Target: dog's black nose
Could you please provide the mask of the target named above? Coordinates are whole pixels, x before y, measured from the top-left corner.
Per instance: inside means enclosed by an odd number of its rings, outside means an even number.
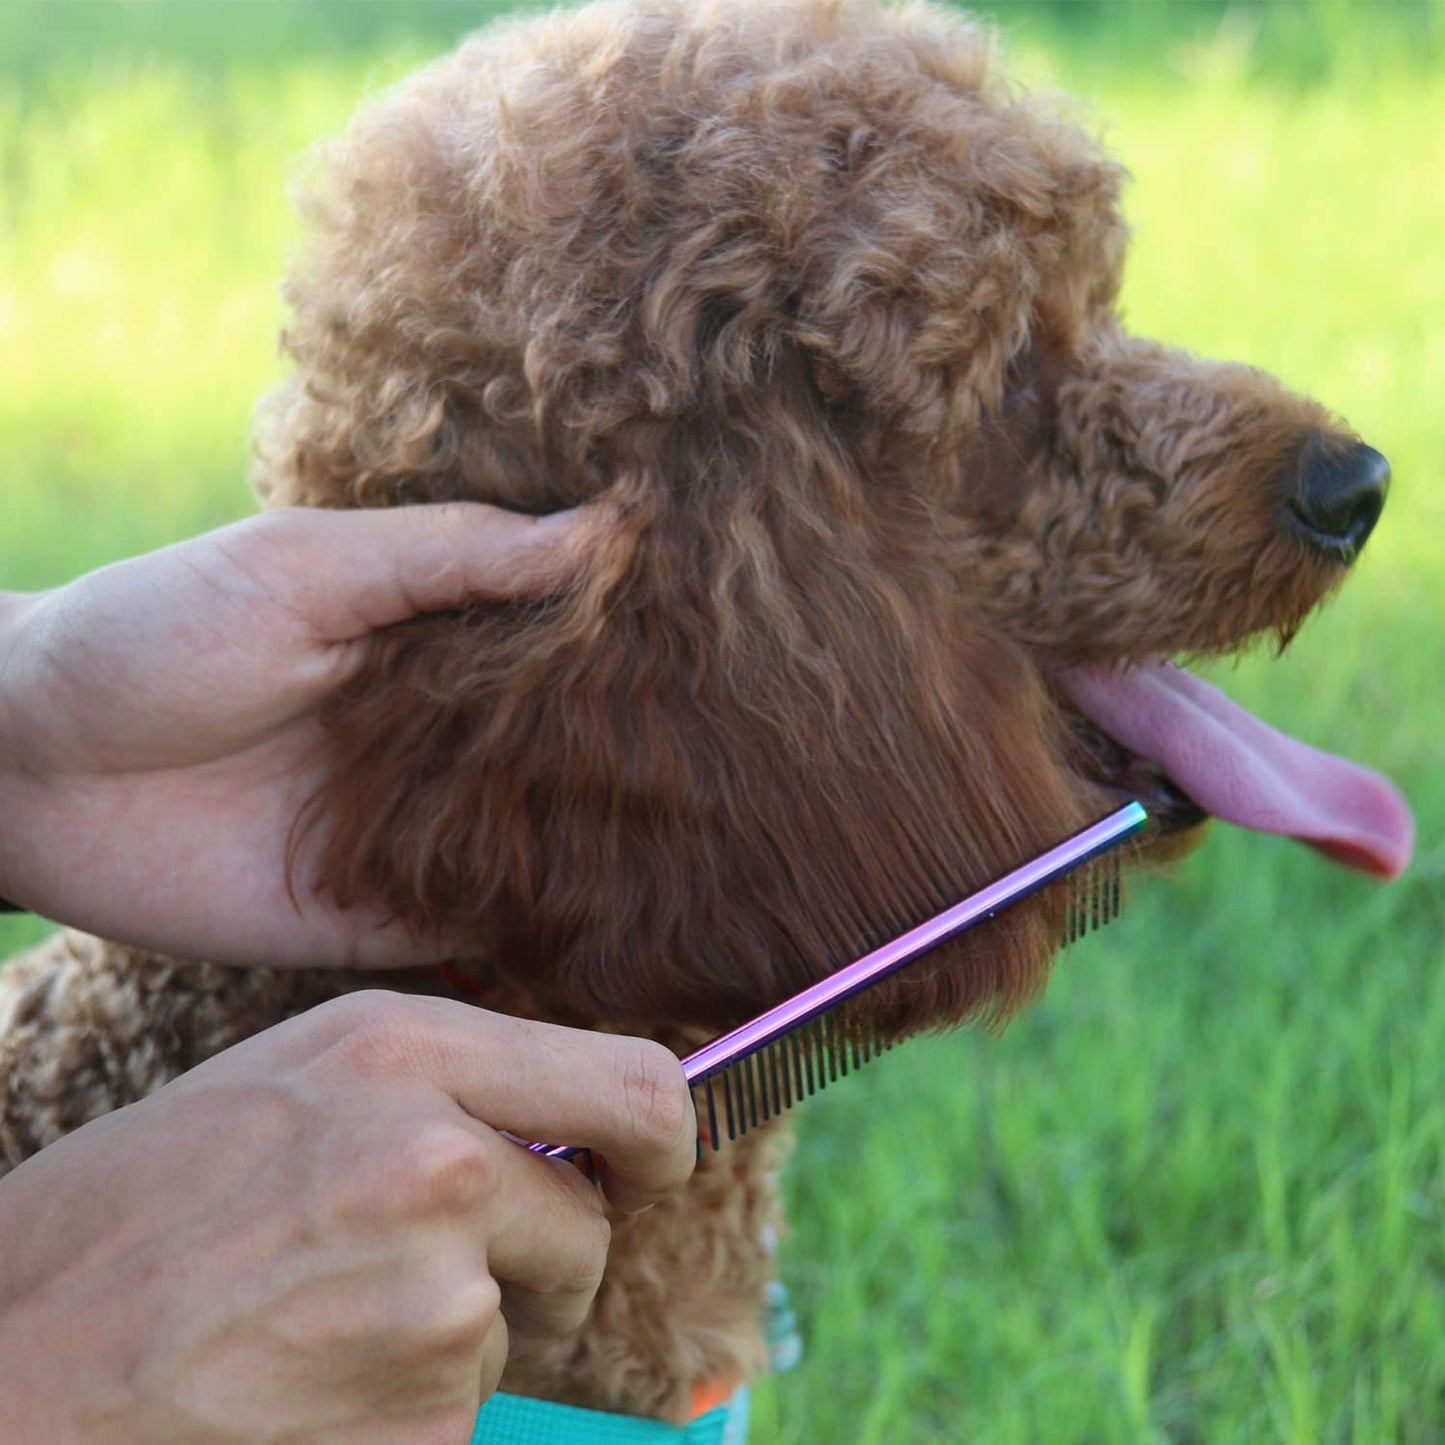
[[[1287,504],[1293,525],[1318,549],[1343,565],[1354,561],[1378,519],[1386,497],[1390,475],[1389,463],[1381,453],[1362,443],[1354,443],[1338,451],[1312,446],[1298,473],[1296,487]]]

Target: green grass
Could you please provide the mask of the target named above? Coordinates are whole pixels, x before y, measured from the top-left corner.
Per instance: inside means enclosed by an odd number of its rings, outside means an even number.
[[[1229,689],[1279,724],[1391,771],[1416,804],[1421,848],[1407,878],[1384,889],[1338,872],[1295,845],[1223,829],[1169,880],[1142,885],[1121,922],[1064,960],[1044,1001],[997,1040],[971,1034],[918,1043],[810,1107],[790,1184],[794,1232],[780,1264],[799,1301],[810,1352],[798,1373],[758,1388],[754,1439],[762,1445],[911,1441],[1094,1445],[1098,1442],[1429,1442],[1445,1437],[1445,699],[1439,678],[1445,595],[1437,554],[1445,520],[1445,67],[1441,5],[1321,4],[1270,7],[1009,5],[1002,19],[1027,73],[1080,94],[1138,177],[1128,204],[1137,235],[1126,299],[1131,325],[1209,353],[1256,360],[1339,409],[1395,462],[1395,495],[1355,579],[1281,661],[1255,656],[1225,674]],[[62,6],[0,8],[0,586],[32,588],[244,512],[247,414],[277,370],[275,285],[293,229],[281,196],[299,151],[342,122],[358,98],[471,24],[482,8],[275,4]],[[0,944],[17,945],[41,927],[23,920],[0,927]]]

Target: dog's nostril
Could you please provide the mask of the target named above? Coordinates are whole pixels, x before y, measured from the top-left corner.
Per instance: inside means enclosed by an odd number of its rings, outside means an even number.
[[[1370,446],[1357,442],[1339,453],[1313,447],[1299,472],[1296,488],[1287,505],[1292,525],[1318,549],[1341,563],[1352,563],[1378,520],[1387,493],[1390,474],[1389,461]]]

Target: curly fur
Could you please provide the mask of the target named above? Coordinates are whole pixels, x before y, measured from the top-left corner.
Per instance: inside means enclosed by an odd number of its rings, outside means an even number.
[[[1114,308],[1127,236],[1118,208],[1122,171],[1056,107],[1012,90],[994,75],[986,33],[944,10],[852,0],[621,0],[490,30],[385,96],[322,154],[308,246],[287,287],[295,377],[262,408],[256,486],[268,503],[352,507],[475,498],[535,512],[596,500],[617,520],[582,582],[544,603],[479,606],[391,629],[326,719],[336,762],[305,820],[324,845],[315,885],[340,902],[379,901],[398,918],[475,940],[463,968],[544,1016],[646,1031],[681,1046],[801,987],[907,917],[983,882],[1113,805],[1117,783],[1090,766],[1048,681],[1053,663],[1230,649],[1263,632],[1287,638],[1342,572],[1277,524],[1302,459],[1353,440],[1331,415],[1256,370],[1202,360],[1125,334]],[[753,1371],[779,1146],[766,1130],[707,1161],[684,1197],[620,1228],[593,1319],[577,1339],[509,1367],[509,1389],[677,1418],[695,1381]],[[264,1024],[356,985],[354,975],[229,974],[72,939],[6,971],[0,1157],[10,1162]],[[1058,900],[1045,896],[950,945],[926,974],[868,1001],[876,1025],[898,1032],[1011,1012],[1039,987],[1059,937]],[[1140,859],[1184,844],[1153,840]]]

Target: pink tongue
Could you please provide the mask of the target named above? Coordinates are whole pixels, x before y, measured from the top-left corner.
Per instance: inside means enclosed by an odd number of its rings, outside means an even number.
[[[1055,678],[1068,701],[1123,747],[1157,764],[1177,787],[1208,812],[1237,825],[1305,840],[1338,862],[1383,877],[1396,877],[1410,861],[1415,827],[1407,804],[1391,782],[1364,767],[1315,749],[1266,725],[1216,688],[1171,663],[1158,663],[1122,669],[1088,665],[1058,671]]]

